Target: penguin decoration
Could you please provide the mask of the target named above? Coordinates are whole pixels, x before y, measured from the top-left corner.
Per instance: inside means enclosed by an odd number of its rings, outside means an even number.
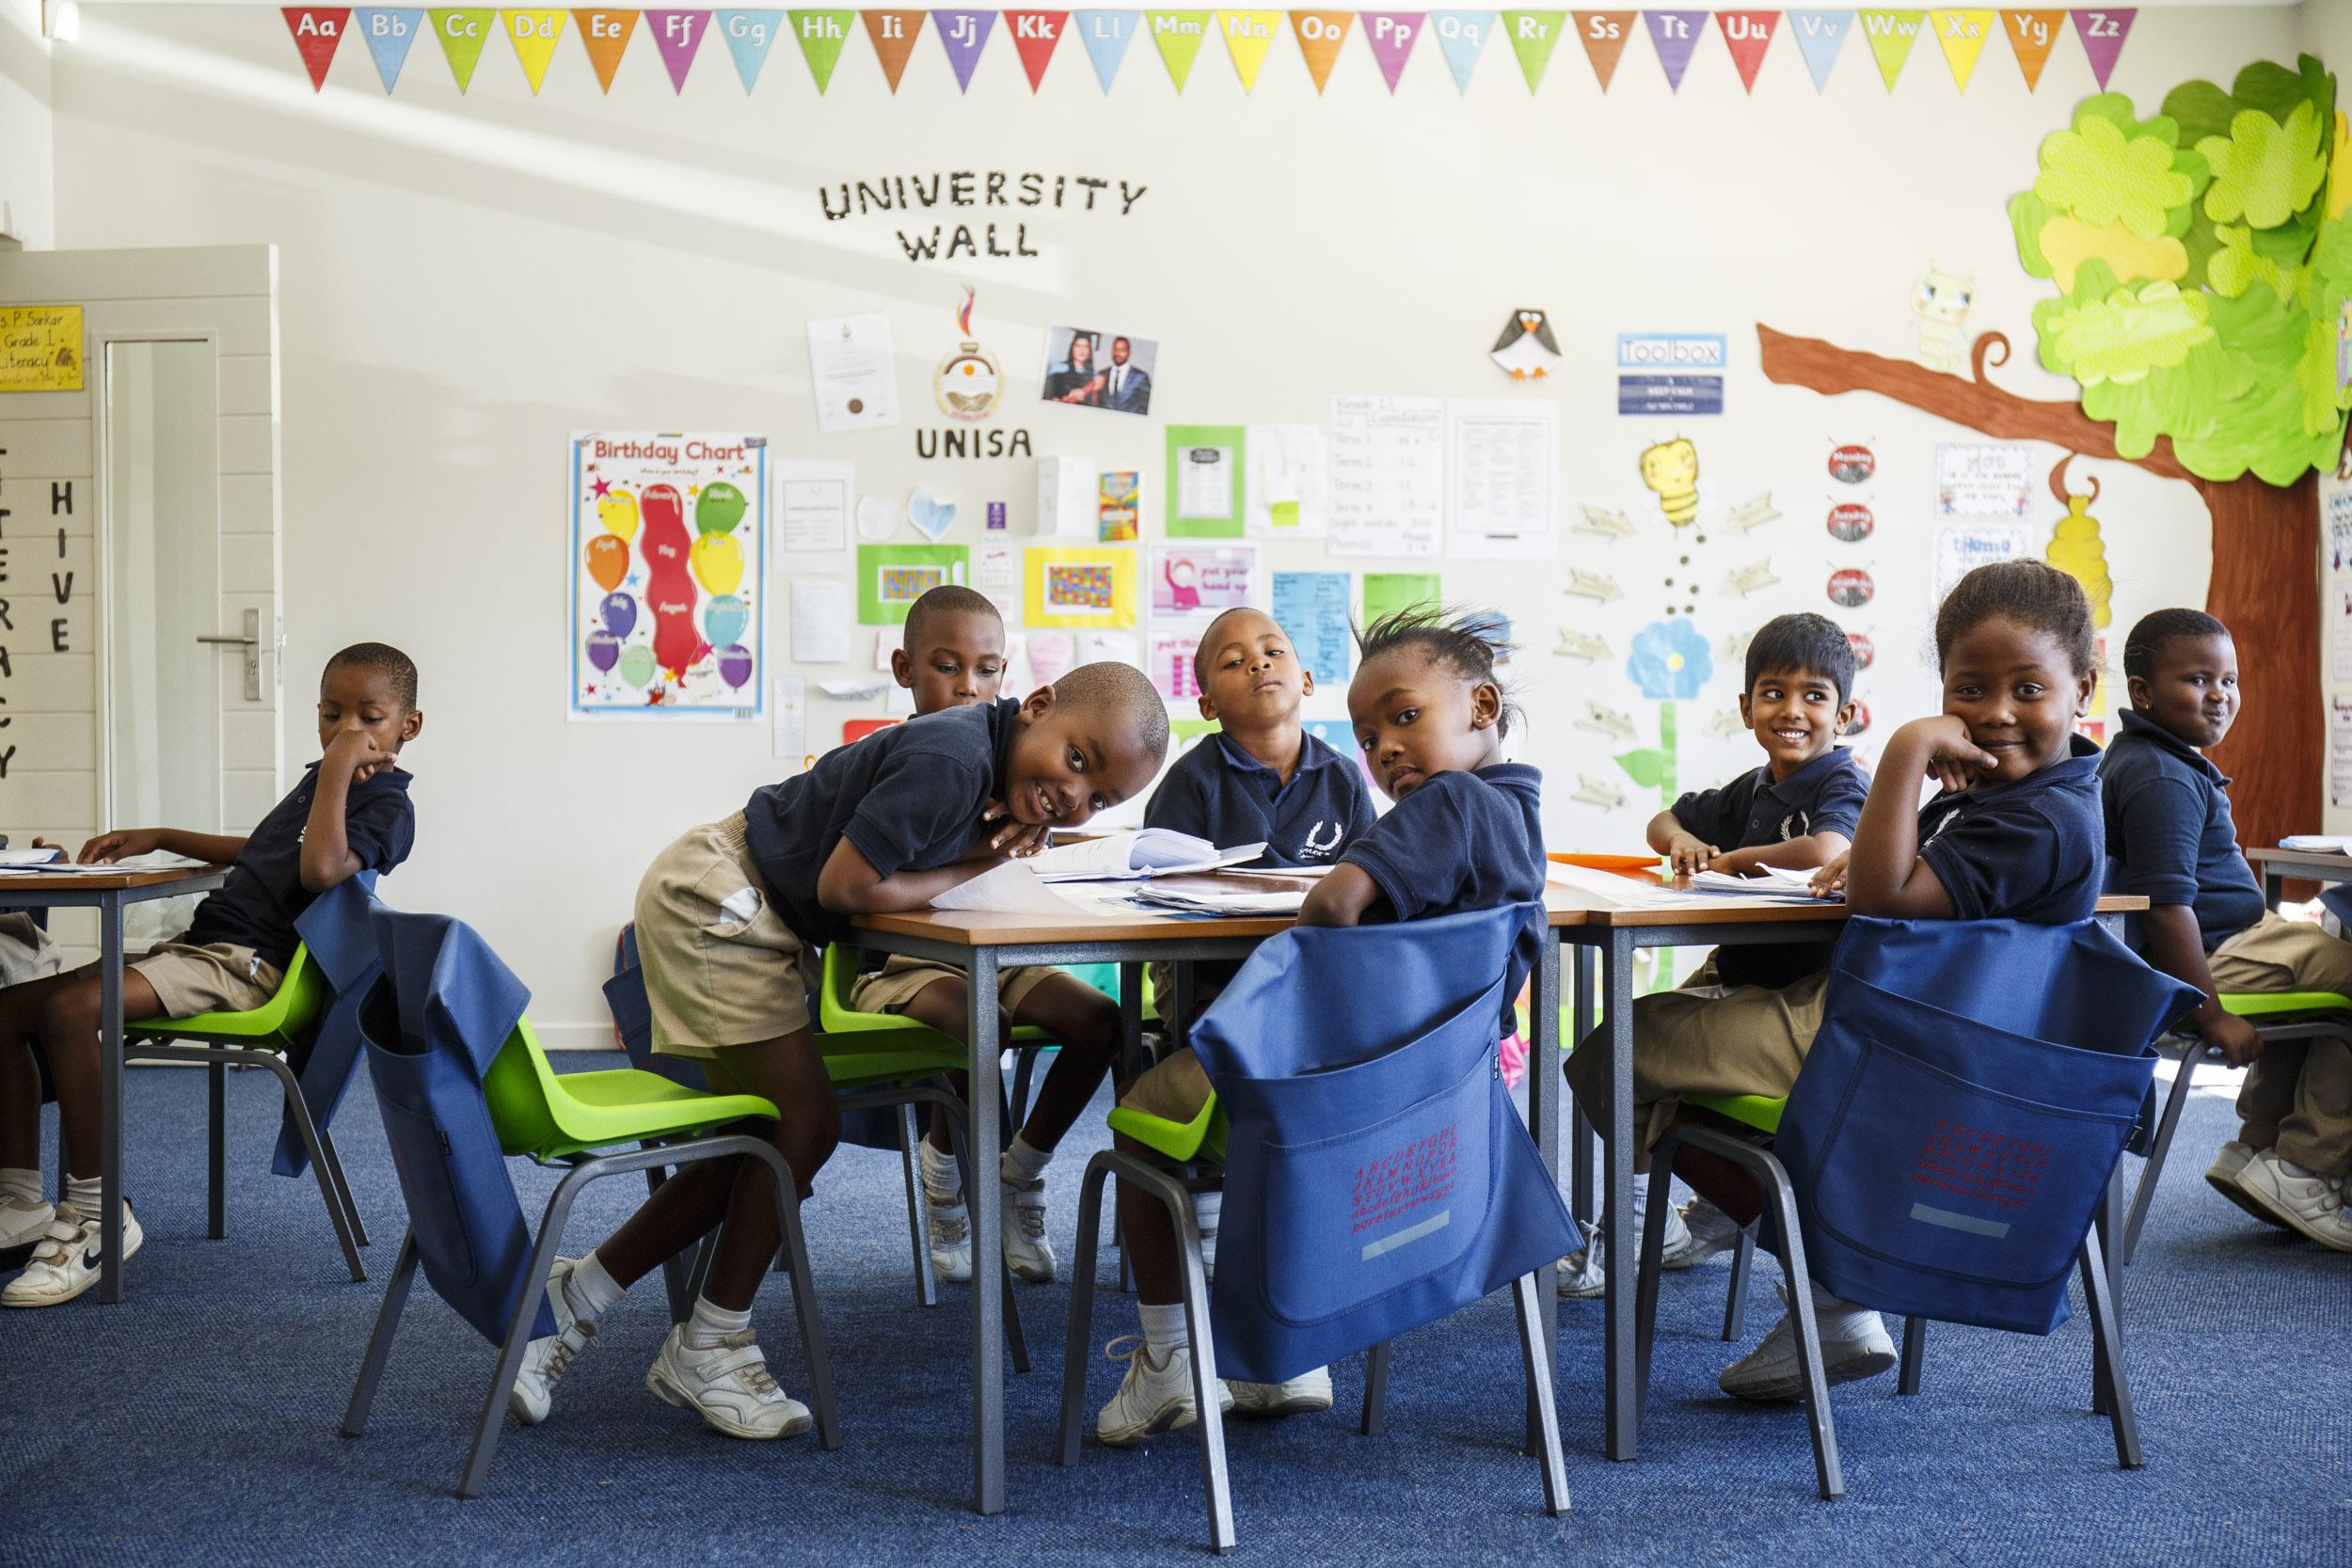
[[[1545,379],[1562,356],[1544,312],[1529,308],[1513,312],[1490,352],[1490,358],[1516,380]]]

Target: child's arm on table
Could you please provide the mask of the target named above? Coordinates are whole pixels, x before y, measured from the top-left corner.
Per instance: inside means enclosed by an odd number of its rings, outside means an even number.
[[[946,865],[925,870],[900,870],[886,878],[880,875],[846,835],[836,845],[818,875],[817,893],[820,905],[836,913],[898,912],[925,908],[937,895],[978,876],[1010,856],[1032,856],[1045,845],[1046,827],[1008,820],[996,826],[984,826],[981,837],[962,858]],[[982,820],[988,825],[1008,815],[1000,803],[992,802]]]
[[[1353,927],[1360,924],[1363,913],[1379,895],[1379,889],[1372,877],[1357,864],[1343,863],[1316,880],[1303,902],[1297,917],[1298,925],[1323,927]]]
[[[117,830],[95,836],[84,843],[74,860],[81,864],[108,863],[158,850],[213,863],[229,863],[242,852],[246,840],[240,836],[198,833],[176,828]],[[34,847],[53,847],[36,837]]]
[[[1673,873],[1677,876],[1687,876],[1708,867],[1721,853],[1716,847],[1689,832],[1672,810],[1664,810],[1656,815],[1647,826],[1646,836],[1649,847],[1671,860]]]
[[[1850,852],[1851,841],[1844,833],[1827,831],[1766,845],[1727,851],[1713,857],[1704,868],[1734,875],[1745,875],[1762,868],[1813,869],[1825,866]]]

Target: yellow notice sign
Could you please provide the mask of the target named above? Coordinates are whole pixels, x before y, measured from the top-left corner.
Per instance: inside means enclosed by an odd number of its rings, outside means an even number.
[[[0,393],[26,391],[77,391],[83,389],[83,309],[78,306],[52,305],[44,306],[0,306]]]

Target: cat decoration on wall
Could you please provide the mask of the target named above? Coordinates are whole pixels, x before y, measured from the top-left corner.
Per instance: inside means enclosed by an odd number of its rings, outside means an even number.
[[[1973,272],[1964,276],[1947,273],[1931,261],[1912,290],[1911,309],[1916,340],[1915,355],[1919,363],[1934,371],[1951,373],[1960,370],[1966,343],[1965,325],[1972,305],[1978,277]]]

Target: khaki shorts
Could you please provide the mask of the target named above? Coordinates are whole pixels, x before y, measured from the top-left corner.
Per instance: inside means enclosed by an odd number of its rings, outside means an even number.
[[[1187,1027],[1198,1019],[1236,975],[1243,960],[1200,960],[1193,963],[1193,1020],[1184,1021]],[[1177,990],[1177,966],[1173,962],[1154,961],[1146,966],[1154,1006],[1163,1022],[1173,1022]]]
[[[1792,1087],[1823,1016],[1828,972],[1801,978],[1779,990],[1745,985],[1719,993],[1681,989],[1636,998],[1632,1024],[1633,1132],[1645,1148],[1654,1145],[1672,1120],[1681,1097],[1688,1094],[1743,1095],[1784,1099]],[[1604,1128],[1611,1110],[1608,1037],[1605,1025],[1582,1040],[1565,1065],[1568,1084],[1590,1120]]]
[[[850,1004],[852,1010],[866,1013],[902,1014],[917,994],[944,978],[965,979],[965,970],[933,960],[891,954],[882,971],[858,974],[851,988]],[[1054,967],[1030,965],[1001,969],[998,975],[999,1003],[1004,1014],[1013,1015],[1039,985],[1060,972]]]
[[[1198,1117],[1214,1094],[1213,1086],[1191,1048],[1177,1051],[1137,1077],[1119,1098],[1120,1106],[1180,1123],[1188,1123]]]
[[[128,962],[125,969],[139,974],[156,993],[163,1018],[184,1019],[210,1012],[246,1012],[261,1008],[275,994],[283,977],[281,971],[262,960],[251,947],[225,942],[192,944],[175,941],[159,943],[142,958]]]
[[[740,815],[690,831],[659,854],[640,883],[635,905],[636,936],[652,1015],[653,1049],[664,1054],[708,1058],[723,1048],[763,1041],[809,1028],[808,992],[819,982],[821,950],[807,949],[770,898],[745,847],[745,818]]]

